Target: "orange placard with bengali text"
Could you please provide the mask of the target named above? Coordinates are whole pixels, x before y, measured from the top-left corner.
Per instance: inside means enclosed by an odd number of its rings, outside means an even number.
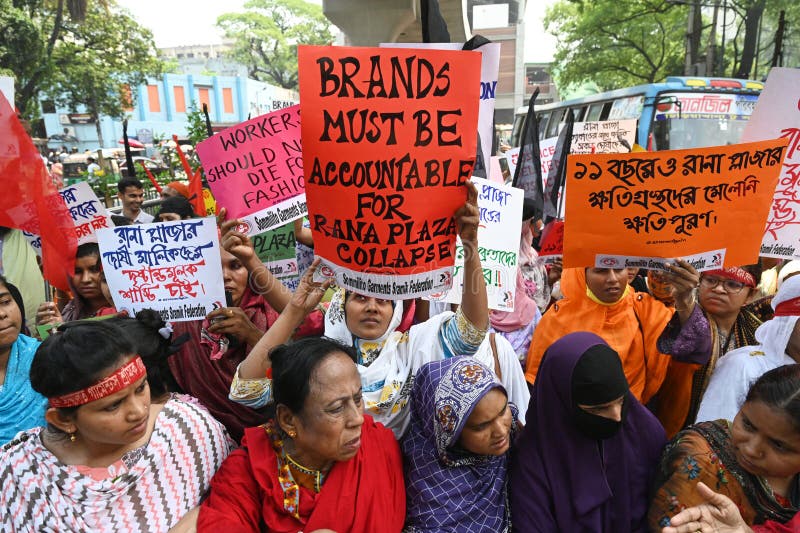
[[[569,156],[567,174],[569,194],[566,198],[564,249],[564,267],[606,266],[610,267],[639,266],[648,258],[698,257],[696,268],[703,270],[708,266],[702,255],[723,256],[726,267],[755,263],[787,144],[785,138],[767,141],[715,147],[656,152]],[[639,261],[628,264],[612,264],[611,258],[635,258]],[[607,257],[602,265],[598,261],[599,257]]]
[[[321,274],[336,277],[338,284],[353,291],[382,298],[403,299],[445,291],[451,286],[457,228],[452,215],[466,201],[466,182],[470,179],[477,148],[477,127],[479,100],[475,90],[480,82],[481,54],[476,52],[387,48],[369,48],[300,46],[299,68],[303,162],[308,210],[316,254],[322,258]]]

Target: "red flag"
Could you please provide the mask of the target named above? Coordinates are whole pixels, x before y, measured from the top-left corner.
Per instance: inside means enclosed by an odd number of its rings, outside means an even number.
[[[148,178],[152,184],[159,194],[162,192],[162,187],[160,186],[151,172],[147,167],[144,161],[139,160],[140,165],[144,170]]]
[[[202,170],[199,168],[192,176],[189,181],[190,202],[193,206],[196,214],[201,217],[207,214],[204,200],[201,174]]]
[[[74,223],[65,203],[49,176],[43,160],[4,95],[0,94],[0,180],[3,184],[3,193],[0,197],[0,225],[34,233],[41,236],[44,277],[53,285],[63,290],[69,290],[68,277],[74,270],[77,242]]]
[[[206,211],[203,196],[203,192],[201,176],[201,168],[194,172],[180,146],[177,135],[173,135],[173,139],[176,144],[176,150],[178,154],[185,172],[189,180],[189,189],[190,193],[189,202],[193,205],[195,213],[199,216],[206,216]]]

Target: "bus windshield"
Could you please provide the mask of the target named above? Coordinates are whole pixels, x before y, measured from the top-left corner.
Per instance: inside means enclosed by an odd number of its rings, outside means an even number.
[[[660,94],[654,103],[652,136],[654,150],[682,149],[733,144],[738,142],[757,101],[757,95],[736,93],[712,93],[666,92]]]
[[[732,120],[724,118],[714,119],[684,118],[674,118],[656,121],[653,126],[653,150],[669,150],[737,144],[748,121],[742,120]]]

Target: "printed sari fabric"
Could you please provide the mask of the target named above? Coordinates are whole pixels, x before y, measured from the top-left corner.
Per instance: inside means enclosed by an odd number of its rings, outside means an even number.
[[[114,477],[99,479],[84,474],[81,467],[62,464],[42,443],[41,426],[23,433],[0,450],[0,527],[1,531],[38,533],[119,531],[132,532],[166,532],[188,512],[198,506],[208,490],[213,475],[230,452],[232,444],[223,427],[201,406],[173,397],[163,407],[158,415],[150,440],[145,446],[126,453],[122,459],[122,472]]]
[[[282,467],[280,441],[270,436],[265,426],[246,429],[241,448],[234,451],[213,479],[210,494],[201,507],[197,528],[197,532],[238,533],[265,531],[280,533],[310,532],[320,529],[331,529],[339,533],[397,533],[402,529],[406,506],[400,449],[392,433],[365,414],[360,447],[356,456],[346,461],[335,463],[326,476],[320,491],[316,492],[294,482]]]
[[[737,463],[731,439],[731,422],[722,420],[697,424],[678,434],[665,449],[656,480],[656,491],[648,512],[648,520],[651,531],[659,531],[668,524],[670,518],[682,510],[703,503],[696,490],[696,483],[702,481],[713,490],[730,498],[738,507],[747,525],[761,524],[768,520],[780,523],[788,523],[800,509],[800,480],[796,479],[790,495],[789,506],[784,506],[772,491],[764,479],[750,474]]]

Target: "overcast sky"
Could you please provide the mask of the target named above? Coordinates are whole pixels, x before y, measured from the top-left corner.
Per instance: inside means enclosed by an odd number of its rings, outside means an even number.
[[[166,47],[183,45],[219,43],[222,35],[215,25],[218,16],[227,12],[243,11],[244,0],[118,0],[119,4],[131,11],[139,23],[153,31],[157,47]],[[527,3],[525,22],[526,26],[525,62],[538,62],[551,60],[554,47],[554,38],[544,34],[541,21],[546,5],[552,4],[554,0],[532,0]],[[322,0],[309,0],[321,6]]]

